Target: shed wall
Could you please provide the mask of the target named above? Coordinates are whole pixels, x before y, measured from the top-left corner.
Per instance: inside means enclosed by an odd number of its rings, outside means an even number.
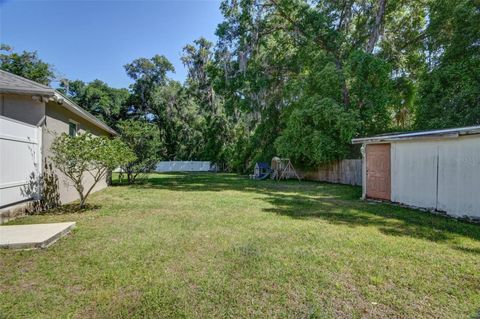
[[[480,135],[472,135],[456,138],[447,138],[435,140],[421,140],[401,141],[392,143],[392,201],[414,206],[441,211],[453,216],[462,217],[466,216],[480,219]]]
[[[452,140],[447,140],[441,143],[439,150],[439,170],[438,197],[437,210],[446,211],[450,214],[457,216],[461,216],[466,215],[480,218],[480,136],[469,137]]]
[[[437,186],[437,174],[438,142],[425,141],[423,142],[412,142],[392,143],[391,150],[391,160],[392,178],[391,185],[392,192],[391,201],[396,202],[405,203],[409,205],[431,209],[436,209],[437,194],[436,190]]]

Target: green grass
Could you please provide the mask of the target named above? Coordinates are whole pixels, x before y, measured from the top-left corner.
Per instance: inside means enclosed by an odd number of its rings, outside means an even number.
[[[170,175],[151,175],[147,184],[131,186],[114,186],[93,195],[89,202],[97,207],[82,213],[34,216],[16,220],[15,224],[76,221],[78,226],[72,233],[47,249],[34,251],[0,251],[0,317],[13,318],[317,318],[478,318],[480,306],[480,226],[390,205],[358,201],[362,191],[356,187],[309,182],[251,181],[243,177],[226,174],[174,174]]]

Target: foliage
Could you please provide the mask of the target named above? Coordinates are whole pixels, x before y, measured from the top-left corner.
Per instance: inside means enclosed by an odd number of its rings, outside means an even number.
[[[60,90],[79,105],[112,127],[116,129],[117,122],[127,118],[129,109],[128,102],[130,95],[129,91],[126,89],[118,89],[110,87],[105,83],[99,80],[95,80],[89,83],[86,83],[80,80],[70,81],[66,79],[62,79],[60,86]]]
[[[131,120],[120,121],[118,124],[118,128],[121,135],[120,139],[132,150],[136,157],[136,160],[124,163],[121,167],[122,171],[126,173],[128,183],[133,183],[140,174],[150,172],[161,158],[161,154],[163,153],[163,145],[160,139],[159,133],[156,126],[148,122],[129,119]]]
[[[131,87],[132,93],[130,103],[135,106],[137,112],[151,112],[152,108],[152,95],[155,89],[155,87],[165,85],[167,81],[167,72],[174,72],[174,67],[166,57],[161,55],[156,55],[150,59],[144,58],[139,58],[125,65],[124,67],[128,76],[136,82]]]
[[[14,52],[12,48],[4,44],[0,44],[0,69],[26,78],[45,85],[49,85],[54,78],[54,73],[52,65],[42,61],[38,56],[36,51],[31,52],[25,51],[18,53]]]
[[[163,158],[170,160],[209,160],[228,170],[243,172],[251,168],[256,161],[266,161],[279,153],[294,158],[298,165],[316,165],[349,156],[350,137],[372,135],[391,131],[471,125],[480,123],[480,11],[476,0],[403,1],[398,0],[223,0],[220,6],[224,18],[217,28],[218,41],[213,43],[202,37],[185,46],[181,59],[188,72],[184,84],[173,80],[169,76],[174,70],[172,63],[162,55],[136,59],[124,66],[127,74],[134,82],[129,89],[114,89],[98,80],[88,84],[75,80],[63,86],[72,99],[116,129],[120,120],[131,119],[155,124],[164,150]]]
[[[327,162],[343,158],[348,152],[348,146],[349,142],[356,132],[359,118],[352,113],[344,110],[338,103],[331,99],[327,98],[322,99],[315,96],[308,99],[302,103],[302,107],[295,108],[287,121],[287,125],[282,135],[277,138],[275,145],[281,156],[289,157],[298,163],[302,163],[309,166],[315,166]]]
[[[427,30],[427,42],[431,55],[430,67],[423,77],[420,88],[420,100],[418,104],[416,128],[440,128],[480,124],[480,13],[478,1],[463,0],[465,1],[443,0],[432,4],[431,22]]]
[[[39,186],[42,195],[39,201],[35,204],[36,206],[34,209],[41,212],[45,211],[50,210],[57,207],[61,205],[60,199],[59,186],[59,182],[58,177],[51,163],[47,162],[47,159],[45,159],[44,168],[41,175],[40,180]]]
[[[44,212],[51,210],[60,206],[59,180],[51,162],[50,164],[45,157],[44,166],[41,175],[39,176],[33,172],[30,175],[28,183],[21,189],[22,195],[26,198],[32,198],[36,199],[29,209],[29,213],[35,214]]]
[[[393,101],[393,91],[394,81],[390,78],[391,70],[390,66],[386,61],[371,54],[365,53],[360,51],[356,51],[351,54],[348,61],[348,66],[350,74],[350,99],[353,110],[359,114],[360,125],[355,133],[365,136],[375,134],[382,132],[391,125],[392,119],[389,107]]]
[[[125,164],[136,160],[135,154],[130,149],[127,145],[118,139],[113,139],[103,136],[94,136],[88,133],[71,136],[64,133],[56,137],[51,147],[52,155],[50,158],[54,164],[55,168],[61,172],[69,179],[73,186],[79,194],[80,202],[79,207],[83,208],[89,195],[99,181],[103,179],[114,169]],[[92,180],[91,185],[85,188],[85,180],[88,178]]]
[[[197,116],[203,119],[202,135],[205,141],[197,154],[198,158],[206,159],[218,164],[225,164],[228,160],[225,153],[231,140],[230,120],[225,112],[224,103],[224,99],[216,93],[213,81],[215,79],[211,71],[214,65],[212,48],[213,44],[204,38],[201,38],[184,47],[184,54],[181,59],[188,70],[188,76],[185,84],[187,92],[194,100],[199,107],[199,112]]]
[[[169,160],[180,159],[188,160],[196,158],[203,146],[203,139],[202,130],[203,120],[199,115],[199,106],[195,102],[187,93],[184,87],[178,82],[170,80],[162,86],[157,86],[152,93],[150,109],[150,115],[152,120],[156,125],[159,131],[165,146],[165,158]]]

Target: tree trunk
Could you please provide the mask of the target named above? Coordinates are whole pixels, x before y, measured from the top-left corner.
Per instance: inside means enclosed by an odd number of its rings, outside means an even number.
[[[383,26],[383,22],[385,13],[385,9],[387,0],[379,0],[379,6],[375,20],[375,23],[372,29],[369,41],[367,45],[367,51],[368,53],[372,53],[375,46],[379,38],[380,34],[380,32]]]
[[[80,182],[79,184],[77,180],[75,184],[75,189],[76,189],[79,195],[80,202],[79,207],[81,209],[84,207],[85,203],[84,188],[81,182],[82,179],[80,178]]]
[[[336,68],[339,73],[341,79],[342,85],[342,98],[345,108],[348,108],[350,104],[350,100],[349,91],[346,81],[345,76],[342,65],[339,59],[340,58],[335,57],[335,62]]]
[[[82,193],[80,196],[80,201],[79,208],[82,209],[84,208],[85,204],[85,198]]]
[[[130,184],[133,182],[133,172],[129,171],[128,173],[127,171],[127,183]]]

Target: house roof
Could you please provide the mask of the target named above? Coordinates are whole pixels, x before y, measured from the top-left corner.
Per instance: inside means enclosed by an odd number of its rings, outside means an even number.
[[[36,94],[44,96],[53,96],[55,90],[49,87],[27,79],[13,74],[2,70],[0,70],[0,93],[25,94]]]
[[[46,100],[52,100],[68,109],[70,111],[76,114],[92,124],[114,135],[118,135],[118,133],[107,125],[66,97],[54,89],[49,87],[27,79],[5,71],[0,70],[0,93],[31,95],[37,95],[50,98]]]
[[[374,143],[389,142],[394,141],[427,138],[457,137],[459,136],[466,135],[480,134],[480,126],[468,126],[470,127],[465,127],[445,129],[434,130],[416,131],[396,133],[390,133],[377,135],[369,137],[351,139],[353,144]]]

